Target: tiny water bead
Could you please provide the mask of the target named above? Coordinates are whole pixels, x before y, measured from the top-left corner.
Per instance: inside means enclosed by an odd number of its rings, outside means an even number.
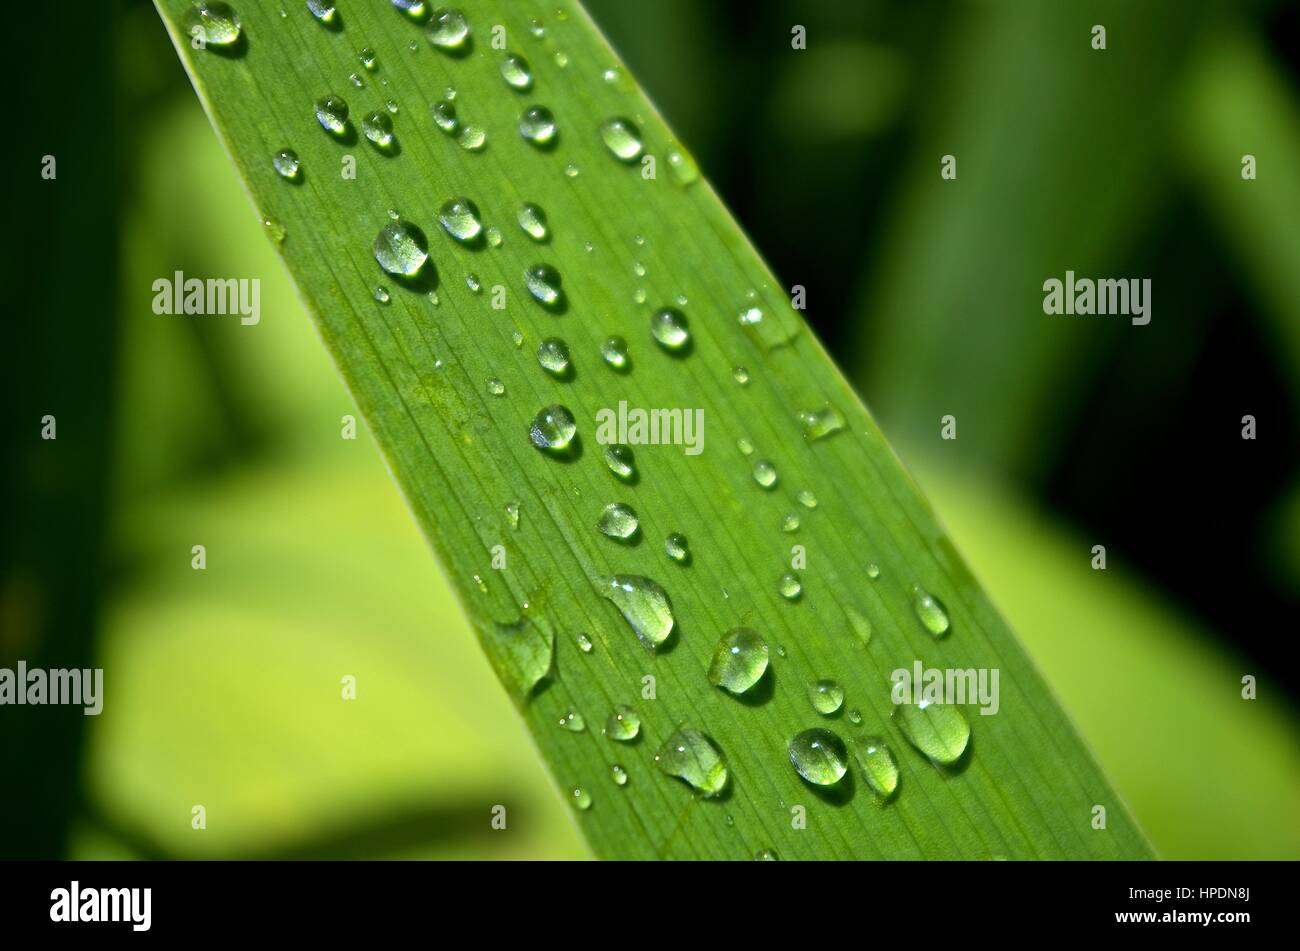
[[[428,36],[429,42],[439,49],[452,52],[459,51],[465,48],[470,34],[470,26],[464,14],[457,9],[438,9],[432,14]]]
[[[611,767],[611,775],[616,785],[623,786],[628,782],[628,775],[626,771],[621,765],[613,764]]]
[[[867,736],[852,740],[854,754],[866,783],[881,800],[888,800],[897,789],[899,780],[899,769],[892,753],[881,738],[874,736]]]
[[[575,637],[575,642],[579,648],[584,653],[590,653],[593,649],[594,645],[590,637],[584,632],[579,632]]]
[[[798,600],[802,594],[802,586],[798,576],[792,572],[785,572],[778,581],[778,591],[786,600],[793,601]]]
[[[669,533],[665,540],[665,551],[668,557],[677,563],[686,563],[690,557],[688,538],[679,532]]]
[[[521,229],[534,240],[538,242],[544,242],[547,238],[549,233],[545,213],[539,206],[531,203],[524,203],[517,212],[517,221]]]
[[[379,111],[375,111],[366,115],[362,121],[362,131],[366,138],[374,145],[382,150],[390,149],[394,143],[393,124],[389,115]]]
[[[839,683],[830,679],[820,679],[809,685],[808,692],[810,701],[815,711],[824,716],[831,716],[839,711],[843,703],[845,694],[843,689]]]
[[[331,95],[319,99],[315,105],[315,115],[322,128],[332,136],[339,137],[347,135],[348,131],[349,106],[341,97]]]
[[[399,111],[399,106],[396,100],[388,99],[385,103],[385,107],[389,113],[396,115]]]
[[[335,5],[327,0],[306,0],[306,5],[313,16],[322,24],[331,25],[335,23],[337,16]]]
[[[756,483],[764,489],[773,489],[778,481],[778,474],[774,465],[766,459],[757,460],[752,469],[752,475]]]
[[[490,226],[485,230],[486,239],[489,246],[495,248],[500,247],[503,241],[503,237],[499,229],[494,226]]]
[[[486,131],[481,127],[474,125],[465,125],[460,131],[457,140],[462,149],[472,152],[480,151],[486,145]]]
[[[639,527],[639,519],[635,511],[628,505],[621,503],[610,503],[604,509],[597,524],[598,530],[608,537],[620,540],[629,540],[635,536]]]
[[[519,132],[524,139],[537,146],[544,147],[549,146],[555,139],[558,131],[556,122],[550,110],[543,106],[531,106],[522,113],[519,122]]]
[[[431,108],[431,113],[435,124],[440,130],[449,135],[455,134],[459,127],[455,105],[450,101],[444,99],[434,104]]]
[[[865,568],[866,573],[869,579],[874,580],[878,579],[880,575],[880,568],[874,563],[868,563]]]
[[[601,579],[601,594],[615,605],[642,644],[652,653],[665,643],[674,628],[674,617],[667,595],[663,588],[651,579],[636,575],[619,575]]]
[[[427,13],[427,8],[425,0],[392,0],[393,6],[411,19],[418,22],[423,20]]]
[[[773,849],[768,848],[760,850],[754,854],[754,861],[778,861],[779,857]]]
[[[839,410],[828,404],[819,409],[804,411],[798,414],[799,421],[803,430],[804,438],[809,441],[816,441],[827,437],[845,428],[847,423]]]
[[[506,388],[504,384],[499,378],[494,377],[487,380],[487,388],[489,393],[494,396],[503,396],[506,392]]]
[[[614,444],[606,447],[603,456],[606,466],[615,476],[624,481],[630,481],[635,478],[635,465],[633,452],[628,446],[620,444]]]
[[[744,386],[748,384],[750,380],[749,371],[744,367],[738,366],[732,369],[733,380],[738,384]]]
[[[506,504],[504,508],[508,524],[512,530],[517,530],[519,525],[520,515],[520,504],[516,501],[511,501]]]
[[[585,731],[585,721],[581,714],[571,708],[559,718],[559,725],[564,729],[571,732],[581,732]]]
[[[970,727],[959,707],[922,700],[916,703],[897,704],[892,714],[905,738],[919,751],[937,765],[949,766],[957,762],[966,750],[970,737]]]
[[[650,327],[652,335],[662,348],[670,352],[680,351],[686,346],[690,338],[688,326],[685,316],[678,310],[671,308],[662,308],[651,317]]]
[[[728,774],[721,752],[702,732],[684,725],[671,735],[659,749],[654,758],[659,769],[666,774],[683,780],[707,799],[722,794],[727,784]]]
[[[373,48],[369,47],[364,47],[358,53],[358,59],[365,70],[372,72],[376,70],[378,65],[377,56]]]
[[[616,707],[610,714],[606,721],[604,732],[609,739],[619,742],[630,742],[638,736],[640,731],[640,718],[630,706],[624,704]]]
[[[458,197],[443,203],[439,213],[439,222],[447,233],[457,241],[468,244],[477,241],[484,232],[477,207],[473,201],[464,197]]]
[[[567,345],[561,338],[551,337],[544,340],[539,344],[536,355],[539,363],[547,372],[557,377],[563,377],[571,371],[570,353]]]
[[[846,611],[853,633],[863,647],[867,646],[871,640],[873,632],[872,626],[867,617],[852,607],[847,607]]]
[[[285,240],[286,234],[285,228],[276,219],[269,217],[262,217],[262,225],[268,236],[276,245],[281,244]]]
[[[383,304],[387,304],[391,298],[388,289],[381,285],[375,287],[373,294],[374,300]]]
[[[790,512],[783,517],[781,526],[783,532],[790,533],[796,532],[800,528],[801,522],[799,517],[796,513]]]
[[[238,15],[228,4],[215,2],[199,2],[194,6],[194,23],[190,34],[201,36],[205,46],[228,47],[237,42],[241,34],[241,25]]]
[[[282,177],[291,181],[297,181],[301,175],[301,163],[296,153],[289,149],[282,149],[275,154],[272,159],[273,168]]]
[[[604,341],[601,346],[601,352],[602,358],[607,365],[618,372],[627,368],[629,361],[627,342],[621,336],[611,336]]]
[[[860,711],[856,709],[853,709],[848,712],[847,717],[850,722],[855,725],[861,725],[863,719]]]
[[[558,307],[562,302],[561,276],[552,266],[540,264],[528,268],[524,273],[525,284],[529,292],[539,303],[548,308]]]
[[[685,186],[690,185],[699,178],[699,172],[698,165],[690,154],[680,147],[674,146],[667,151],[667,160],[671,174],[678,185]]]
[[[374,256],[383,270],[392,275],[402,277],[412,277],[418,274],[428,258],[427,247],[423,234],[418,229],[399,218],[390,222],[381,229],[374,242]]]
[[[541,409],[535,416],[530,425],[529,432],[530,439],[534,446],[540,450],[555,453],[563,453],[569,449],[576,435],[577,427],[571,412],[564,405],[554,404]]]
[[[628,119],[615,117],[605,121],[600,127],[601,138],[613,156],[624,162],[633,162],[641,155],[643,147],[639,129]]]
[[[934,637],[939,638],[944,636],[950,631],[950,620],[946,610],[942,604],[937,598],[918,587],[913,586],[913,607],[916,614],[926,631]]]
[[[744,694],[761,680],[769,665],[769,647],[759,633],[749,628],[741,627],[732,630],[725,634],[716,646],[708,672],[709,682],[735,695]]]
[[[481,282],[477,274],[471,272],[465,275],[466,286],[472,293],[479,294],[482,288]]]
[[[526,60],[521,56],[514,54],[508,54],[501,60],[500,69],[502,77],[511,88],[521,91],[526,91],[531,87],[533,79],[530,67]]]
[[[576,809],[580,811],[587,811],[592,806],[592,797],[588,792],[579,787],[574,787],[571,792],[571,801]]]
[[[842,740],[833,732],[823,729],[811,729],[800,732],[789,741],[788,748],[789,759],[798,774],[809,783],[819,786],[830,786],[840,781],[847,771],[847,754]]]
[[[796,497],[800,504],[809,509],[814,509],[818,506],[818,501],[815,495],[807,489],[799,491]]]
[[[747,438],[743,437],[737,440],[737,448],[742,454],[747,456],[752,455],[755,450],[753,443]]]

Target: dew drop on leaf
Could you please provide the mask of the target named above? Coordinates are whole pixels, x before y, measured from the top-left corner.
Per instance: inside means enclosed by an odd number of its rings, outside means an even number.
[[[597,524],[598,530],[608,537],[620,540],[630,540],[636,535],[639,525],[639,520],[635,511],[628,505],[621,503],[610,503],[604,509]]]
[[[727,632],[716,645],[708,672],[709,682],[735,695],[744,694],[760,681],[767,670],[769,662],[769,647],[759,633],[751,628],[740,627]]]
[[[272,164],[276,172],[282,177],[290,181],[296,181],[300,178],[301,170],[301,163],[296,153],[289,149],[281,149],[272,157]]]
[[[418,274],[428,258],[426,241],[419,229],[399,219],[391,221],[381,229],[374,242],[374,256],[383,270],[392,275],[402,277],[412,277]]]
[[[794,601],[800,598],[802,593],[802,587],[799,578],[792,572],[787,572],[779,578],[778,587],[779,593],[785,598],[790,601]]]
[[[628,447],[621,444],[614,444],[606,447],[603,454],[604,460],[607,467],[615,476],[624,481],[631,481],[635,476],[635,467],[633,451]]]
[[[721,752],[702,732],[688,726],[683,726],[673,733],[659,749],[655,756],[655,762],[661,772],[683,780],[706,798],[714,797],[722,793],[727,785],[728,774]]]
[[[535,241],[542,242],[548,238],[548,228],[545,214],[541,208],[531,203],[524,203],[517,213],[517,221],[521,229]]]
[[[613,369],[620,371],[624,370],[628,364],[628,351],[626,342],[621,336],[611,336],[604,341],[601,346],[601,355],[605,363]]]
[[[601,579],[601,593],[617,607],[641,643],[652,652],[659,648],[668,638],[674,627],[674,617],[666,592],[654,581],[643,576],[633,575],[620,575]]]
[[[570,708],[567,712],[560,717],[559,722],[560,727],[571,732],[581,732],[585,731],[585,721],[581,714],[574,709]]]
[[[564,405],[554,404],[541,409],[535,416],[530,425],[529,436],[534,446],[540,450],[562,453],[568,450],[572,444],[576,433],[576,424],[570,411]]]
[[[677,563],[686,563],[690,557],[688,538],[679,532],[669,533],[665,540],[665,551],[668,557]]]
[[[196,31],[200,31],[206,46],[228,47],[237,42],[241,34],[241,24],[237,14],[228,4],[214,0],[211,2],[200,2],[195,5],[192,35]]]
[[[830,679],[820,679],[809,685],[808,691],[810,702],[816,711],[824,716],[830,716],[838,712],[843,704],[844,696],[844,691],[838,682]]]
[[[521,136],[527,141],[535,145],[544,147],[550,145],[555,139],[558,130],[553,114],[545,106],[532,106],[525,110],[520,118],[519,129]]]
[[[529,65],[523,57],[515,54],[508,54],[501,60],[500,69],[502,77],[511,88],[521,91],[526,91],[531,87],[533,79]]]
[[[389,150],[394,143],[393,124],[389,115],[379,111],[373,111],[365,116],[362,121],[362,130],[364,135],[373,145],[382,150]]]
[[[903,703],[896,706],[892,715],[902,733],[911,745],[936,764],[946,766],[956,763],[965,751],[970,737],[970,727],[959,707],[922,700],[915,703]]]
[[[881,738],[873,736],[855,738],[852,742],[854,754],[865,781],[880,800],[888,800],[897,789],[899,780],[899,769],[892,753]]]
[[[638,736],[640,731],[640,718],[632,708],[626,705],[618,705],[610,714],[606,721],[604,732],[609,739],[619,742],[630,742]]]
[[[323,24],[328,25],[334,24],[337,18],[337,12],[334,4],[328,0],[306,0],[306,5],[313,17]]]
[[[479,239],[483,231],[478,209],[474,202],[467,198],[458,197],[443,203],[439,213],[439,222],[447,233],[457,241],[463,243],[471,243]]]
[[[536,354],[539,363],[547,372],[557,377],[563,377],[569,373],[571,367],[569,347],[562,339],[555,337],[545,338],[539,345]]]
[[[690,338],[688,326],[685,316],[678,310],[671,308],[662,308],[651,317],[650,327],[652,335],[662,348],[670,352],[680,351],[686,346]]]
[[[532,297],[545,307],[550,308],[559,307],[563,301],[563,293],[561,287],[561,278],[559,272],[549,265],[539,264],[528,268],[524,273],[525,284]]]
[[[798,733],[788,742],[788,758],[798,774],[806,781],[817,786],[830,786],[840,781],[847,771],[846,751],[842,740],[833,732],[823,729],[810,729]]]
[[[464,14],[459,9],[443,8],[434,11],[430,21],[428,36],[429,42],[439,49],[451,52],[459,51],[465,48],[470,34],[469,24]]]
[[[641,155],[643,147],[640,132],[630,120],[623,118],[611,118],[600,125],[601,138],[611,154],[621,161],[630,163],[635,161]]]
[[[331,95],[319,99],[315,105],[315,115],[322,128],[332,136],[339,137],[347,135],[349,110],[347,103],[340,97]]]
[[[918,587],[913,587],[913,607],[916,615],[927,632],[935,638],[940,638],[946,635],[950,629],[950,620],[946,610],[942,604],[937,598]]]
[[[772,489],[777,484],[778,474],[773,464],[767,460],[761,459],[754,463],[752,474],[755,482],[764,489]]]

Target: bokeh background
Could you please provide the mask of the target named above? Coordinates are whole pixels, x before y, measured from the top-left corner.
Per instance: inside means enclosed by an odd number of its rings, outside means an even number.
[[[1296,671],[1300,584],[1300,10],[1292,1],[1119,0],[588,0],[590,9],[784,282],[808,288],[809,320],[854,380],[991,594],[1033,654],[1163,856],[1300,858],[1300,676]],[[0,578],[0,666],[105,666],[109,701],[97,719],[75,710],[0,708],[0,855],[39,857],[586,857],[586,850],[370,442],[337,439],[339,417],[354,410],[208,124],[149,3],[115,0],[89,24],[79,4],[23,4],[12,73],[7,244],[3,574]],[[151,282],[173,272],[261,277],[263,322],[254,329],[153,315]],[[1069,268],[1081,275],[1153,279],[1153,323],[1042,317],[1042,281]],[[509,804],[510,834],[489,831],[487,809]],[[58,182],[38,179],[41,155],[58,156]],[[358,677],[358,701],[339,702],[341,675]],[[44,414],[58,416],[58,441],[38,440]],[[207,545],[208,571],[190,570],[190,547]],[[958,180],[939,180],[943,154],[958,156]],[[939,439],[940,417],[957,415],[959,439]],[[1258,157],[1258,181],[1240,179],[1242,154]],[[1089,569],[1092,545],[1108,548],[1108,571]],[[791,25],[807,27],[808,50],[791,52]],[[1240,699],[1242,675],[1258,677],[1259,700]],[[1107,26],[1108,50],[1089,48],[1092,24]],[[1258,440],[1240,439],[1242,415],[1258,418]],[[208,829],[191,830],[193,804],[207,807]]]

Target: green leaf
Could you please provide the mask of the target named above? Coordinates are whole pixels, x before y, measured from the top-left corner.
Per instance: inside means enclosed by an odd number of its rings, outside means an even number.
[[[510,679],[537,662],[539,643],[554,637],[551,668],[535,689],[512,693],[564,797],[591,805],[574,816],[598,856],[744,859],[769,848],[781,857],[1148,857],[1148,846],[1028,659],[982,593],[864,408],[659,116],[625,73],[595,28],[575,3],[465,2],[471,48],[452,56],[429,45],[426,29],[384,2],[347,5],[329,28],[292,3],[284,12],[244,5],[241,42],[226,50],[190,48],[185,0],[161,0],[160,7],[200,95],[259,209],[285,231],[280,254],[495,668]],[[912,749],[891,721],[890,672],[919,660],[936,668],[998,668],[1001,712],[989,717],[967,708],[973,740],[960,761],[942,771]],[[829,792],[805,784],[789,763],[789,740],[818,727],[849,743],[861,733],[884,735],[902,771],[897,794],[881,805],[856,767]],[[629,408],[702,411],[703,452],[679,444],[634,446],[637,478],[623,482],[603,463],[597,413]],[[711,685],[706,675],[718,638],[740,625],[758,630],[774,655],[763,682],[739,699]],[[719,795],[704,796],[657,768],[654,755],[672,734],[695,740],[695,730],[723,755],[729,779]],[[371,248],[391,208],[425,232],[432,260],[418,281],[398,282],[380,271]],[[383,153],[358,135],[335,140],[317,124],[313,104],[329,94],[346,98],[353,124],[391,99],[397,148]],[[609,601],[610,577],[649,579],[665,591],[675,625],[653,652],[633,634],[628,617],[655,643],[663,606]],[[502,239],[467,248],[441,230],[439,209],[465,195]],[[543,454],[528,437],[538,411],[558,403],[572,412],[579,438],[565,456]],[[598,130],[614,116],[636,124],[655,169],[611,155]],[[435,126],[430,110],[453,88],[458,119],[485,130],[485,147],[469,152]],[[492,38],[499,24],[510,50],[531,63],[532,88],[521,93],[504,82]],[[519,136],[520,115],[534,104],[550,109],[559,138],[543,150]],[[652,314],[676,306],[689,322],[690,343],[673,351],[652,333]],[[939,598],[951,622],[946,637],[932,637],[915,612],[913,585]],[[528,293],[524,272],[542,264],[560,274],[563,297],[545,308]],[[615,744],[600,732],[608,714],[624,703],[641,718],[638,741]],[[627,538],[608,537],[594,527],[613,501],[633,507],[639,528]],[[549,336],[565,340],[574,369],[557,377],[539,367],[534,350]],[[704,775],[710,793],[718,773],[706,747],[691,748],[695,757],[666,756],[678,776]],[[848,697],[836,716],[815,712],[807,687],[833,677]],[[538,244],[514,223],[523,202],[538,204],[549,220],[549,240]],[[601,359],[601,343],[614,334],[627,339],[631,365],[616,372]],[[301,183],[283,180],[270,161],[284,147],[302,159]],[[669,559],[664,538],[675,531],[689,538],[689,559]],[[788,599],[778,584],[793,569],[802,592]],[[518,653],[501,628],[532,631]],[[357,61],[366,46],[378,54],[373,73]],[[1094,806],[1107,808],[1106,829],[1093,829]],[[491,307],[495,287],[505,288],[505,309]],[[560,727],[573,710],[586,729]],[[807,810],[807,828],[792,820],[795,805]],[[355,158],[355,180],[339,174]]]

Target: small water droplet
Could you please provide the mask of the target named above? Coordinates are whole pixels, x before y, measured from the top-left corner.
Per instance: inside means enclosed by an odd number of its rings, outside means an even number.
[[[570,61],[568,55],[562,51],[556,51],[553,55],[553,60],[558,68],[565,69],[568,67]]]
[[[384,112],[375,111],[366,115],[362,121],[362,131],[366,138],[379,149],[384,150],[391,149],[395,141],[393,133],[393,126],[391,118]]]
[[[514,330],[512,333],[512,340],[516,349],[521,348],[524,341],[524,335],[519,330]]]
[[[620,67],[614,66],[603,70],[602,77],[605,82],[613,84],[619,81],[621,73]]]
[[[623,786],[628,782],[628,775],[625,769],[617,764],[611,765],[611,775],[616,785]]]
[[[624,481],[632,481],[635,477],[634,453],[628,446],[620,444],[613,444],[606,447],[603,456],[606,466],[615,476]]]
[[[286,235],[285,229],[277,220],[270,217],[263,217],[262,222],[264,229],[272,241],[277,245],[283,243]]]
[[[871,642],[873,631],[870,621],[862,614],[850,606],[846,611],[853,633],[864,648]]]
[[[296,153],[289,149],[282,149],[273,156],[272,163],[277,173],[287,180],[296,181],[300,178],[301,163]]]
[[[521,229],[533,239],[538,242],[544,242],[548,236],[548,228],[545,214],[539,206],[531,203],[524,203],[517,213],[517,221]]]
[[[872,580],[878,579],[880,575],[880,568],[874,563],[868,563],[865,568],[868,578]]]
[[[788,748],[789,759],[797,772],[805,781],[817,786],[830,786],[840,781],[847,771],[846,750],[842,740],[833,732],[823,729],[811,729],[800,732],[789,741]]]
[[[774,849],[766,848],[760,850],[754,854],[754,861],[777,861],[780,859]]]
[[[959,707],[922,700],[916,703],[897,704],[892,714],[905,738],[919,751],[937,765],[949,766],[957,762],[965,751],[970,737],[970,727]]]
[[[563,174],[568,178],[572,179],[578,177],[580,170],[576,164],[570,163],[563,168]]]
[[[479,239],[483,231],[478,208],[472,200],[462,197],[458,197],[445,202],[440,209],[439,222],[447,233],[456,240],[462,243],[472,243]]]
[[[470,27],[463,13],[457,9],[438,9],[432,14],[428,35],[429,42],[440,50],[455,52],[465,48],[470,34]]]
[[[544,408],[536,414],[530,426],[529,432],[530,440],[540,450],[562,454],[570,448],[576,435],[576,424],[570,411],[564,405],[554,404]]]
[[[550,309],[558,308],[563,303],[563,293],[561,287],[561,276],[552,266],[540,264],[528,268],[524,273],[525,284],[530,294],[542,305]]]
[[[626,705],[618,705],[610,714],[606,721],[604,732],[609,739],[619,742],[630,742],[638,736],[640,731],[640,718],[632,708]]]
[[[575,808],[580,811],[587,811],[592,806],[592,797],[588,792],[579,787],[574,787],[571,792],[571,800]]]
[[[619,575],[602,579],[601,594],[616,606],[643,645],[652,652],[664,644],[673,630],[674,617],[666,592],[654,581],[646,577],[634,575]]]
[[[607,120],[600,127],[601,138],[612,155],[621,161],[630,163],[636,161],[641,155],[643,148],[640,131],[629,119],[615,117]]]
[[[544,26],[540,20],[536,18],[530,19],[529,32],[537,39],[544,37],[545,31]]]
[[[381,229],[375,240],[373,249],[376,260],[386,273],[401,277],[412,277],[418,274],[428,258],[426,242],[421,230],[399,219],[391,221]]]
[[[852,740],[854,753],[866,783],[881,800],[888,800],[897,789],[899,780],[899,770],[892,753],[880,737],[868,736]]]
[[[838,712],[843,704],[844,696],[844,691],[838,682],[828,679],[821,679],[809,685],[808,691],[810,700],[815,710],[825,716],[830,716]]]
[[[809,509],[814,509],[818,506],[818,501],[815,495],[810,491],[805,489],[798,492],[796,497],[800,504]]]
[[[520,504],[516,501],[507,502],[504,508],[505,513],[509,527],[513,530],[517,530],[519,525],[520,515]]]
[[[629,361],[627,345],[625,340],[619,336],[611,336],[604,341],[601,346],[601,354],[604,361],[609,367],[619,371],[626,369]]]
[[[349,75],[349,80],[354,87],[359,88],[364,88],[364,81],[360,75],[354,72]]]
[[[531,87],[533,79],[529,65],[523,57],[515,54],[507,54],[500,63],[500,71],[503,78],[509,86],[517,90],[526,91]]]
[[[453,103],[444,99],[434,104],[431,108],[431,113],[434,121],[440,130],[449,135],[455,134],[459,126],[456,109]]]
[[[796,532],[799,529],[801,524],[799,516],[795,513],[791,512],[786,514],[783,518],[781,527],[783,532],[790,533]]]
[[[757,307],[750,307],[741,311],[738,319],[742,325],[753,326],[760,324],[764,318],[763,311]]]
[[[499,229],[494,226],[489,226],[485,232],[487,243],[490,247],[495,248],[500,247],[503,242],[503,237]]]
[[[733,380],[739,385],[744,386],[748,384],[750,380],[750,376],[747,369],[738,365],[732,371]]]
[[[404,14],[413,21],[419,22],[424,20],[428,12],[425,0],[392,0],[393,6]]]
[[[668,557],[677,563],[687,563],[690,558],[689,545],[687,537],[679,532],[669,533],[665,540],[665,551]]]
[[[753,443],[747,438],[743,437],[737,440],[737,448],[743,455],[747,456],[752,455],[755,450]]]
[[[944,636],[950,631],[950,620],[946,610],[943,605],[937,598],[918,587],[913,586],[913,605],[916,615],[928,633],[937,639]]]
[[[314,17],[323,24],[327,25],[331,25],[335,23],[337,16],[335,5],[327,0],[306,0],[306,6]]]
[[[792,572],[787,572],[779,578],[778,587],[779,593],[785,598],[790,601],[794,601],[800,598],[802,593],[802,587],[799,578]]]
[[[847,717],[850,722],[855,725],[861,725],[863,719],[860,711],[855,708],[848,712]]]
[[[552,337],[544,340],[539,344],[536,355],[539,363],[546,371],[557,377],[562,378],[570,374],[571,368],[569,348],[561,338]]]
[[[373,294],[374,299],[379,303],[386,304],[390,302],[390,293],[384,286],[380,285],[375,287]]]
[[[740,695],[751,689],[760,681],[767,670],[769,662],[769,648],[763,638],[753,629],[741,627],[730,631],[723,636],[715,648],[708,672],[709,682],[735,695]]]
[[[482,127],[475,125],[466,125],[461,129],[457,138],[457,142],[464,150],[472,152],[480,151],[486,144],[486,132]]]
[[[559,725],[564,729],[571,732],[581,732],[585,731],[585,721],[581,714],[571,708],[559,719]]]
[[[760,487],[770,490],[776,486],[778,479],[778,472],[772,463],[764,459],[760,459],[753,465],[752,474],[755,481]]]
[[[847,425],[843,416],[834,406],[827,404],[820,409],[799,412],[798,417],[803,430],[804,438],[809,441],[817,441],[844,429]]]
[[[358,57],[359,61],[365,70],[372,72],[376,70],[378,65],[377,56],[373,48],[369,47],[364,47],[358,53]]]
[[[663,308],[652,316],[650,324],[652,335],[662,348],[670,352],[680,351],[689,343],[690,336],[686,317],[679,311],[672,308]]]
[[[500,678],[518,699],[526,699],[534,688],[551,670],[554,652],[554,632],[547,626],[523,618],[508,624],[494,624],[488,631],[486,646],[489,657]]]
[[[580,632],[575,635],[575,641],[580,650],[584,653],[591,653],[594,646],[592,641],[588,634],[584,632]]]
[[[660,770],[670,776],[680,778],[707,798],[715,797],[723,792],[727,785],[728,773],[721,752],[704,734],[688,726],[683,726],[673,733],[659,749],[655,756],[655,761]]]
[[[699,169],[693,157],[684,149],[679,146],[670,146],[666,156],[671,175],[677,183],[682,186],[690,185],[699,178]]]
[[[487,388],[489,393],[494,396],[503,396],[506,392],[506,388],[504,384],[499,378],[494,377],[487,380]]]
[[[349,109],[347,103],[340,97],[330,95],[319,99],[315,105],[315,115],[322,128],[331,135],[337,137],[342,137],[348,135],[348,121]]]
[[[200,31],[205,45],[221,48],[230,46],[239,40],[241,33],[241,24],[237,14],[227,3],[213,1],[196,3],[194,11],[194,25],[192,30]]]
[[[533,144],[542,147],[549,146],[555,139],[558,130],[553,114],[545,106],[532,106],[525,110],[520,117],[519,130],[522,137]]]
[[[467,288],[472,292],[476,294],[481,293],[481,283],[477,274],[471,272],[466,275],[465,279]]]
[[[629,506],[622,503],[610,503],[604,509],[597,524],[598,530],[608,537],[620,540],[630,540],[636,535],[639,525],[639,520],[635,511]]]

